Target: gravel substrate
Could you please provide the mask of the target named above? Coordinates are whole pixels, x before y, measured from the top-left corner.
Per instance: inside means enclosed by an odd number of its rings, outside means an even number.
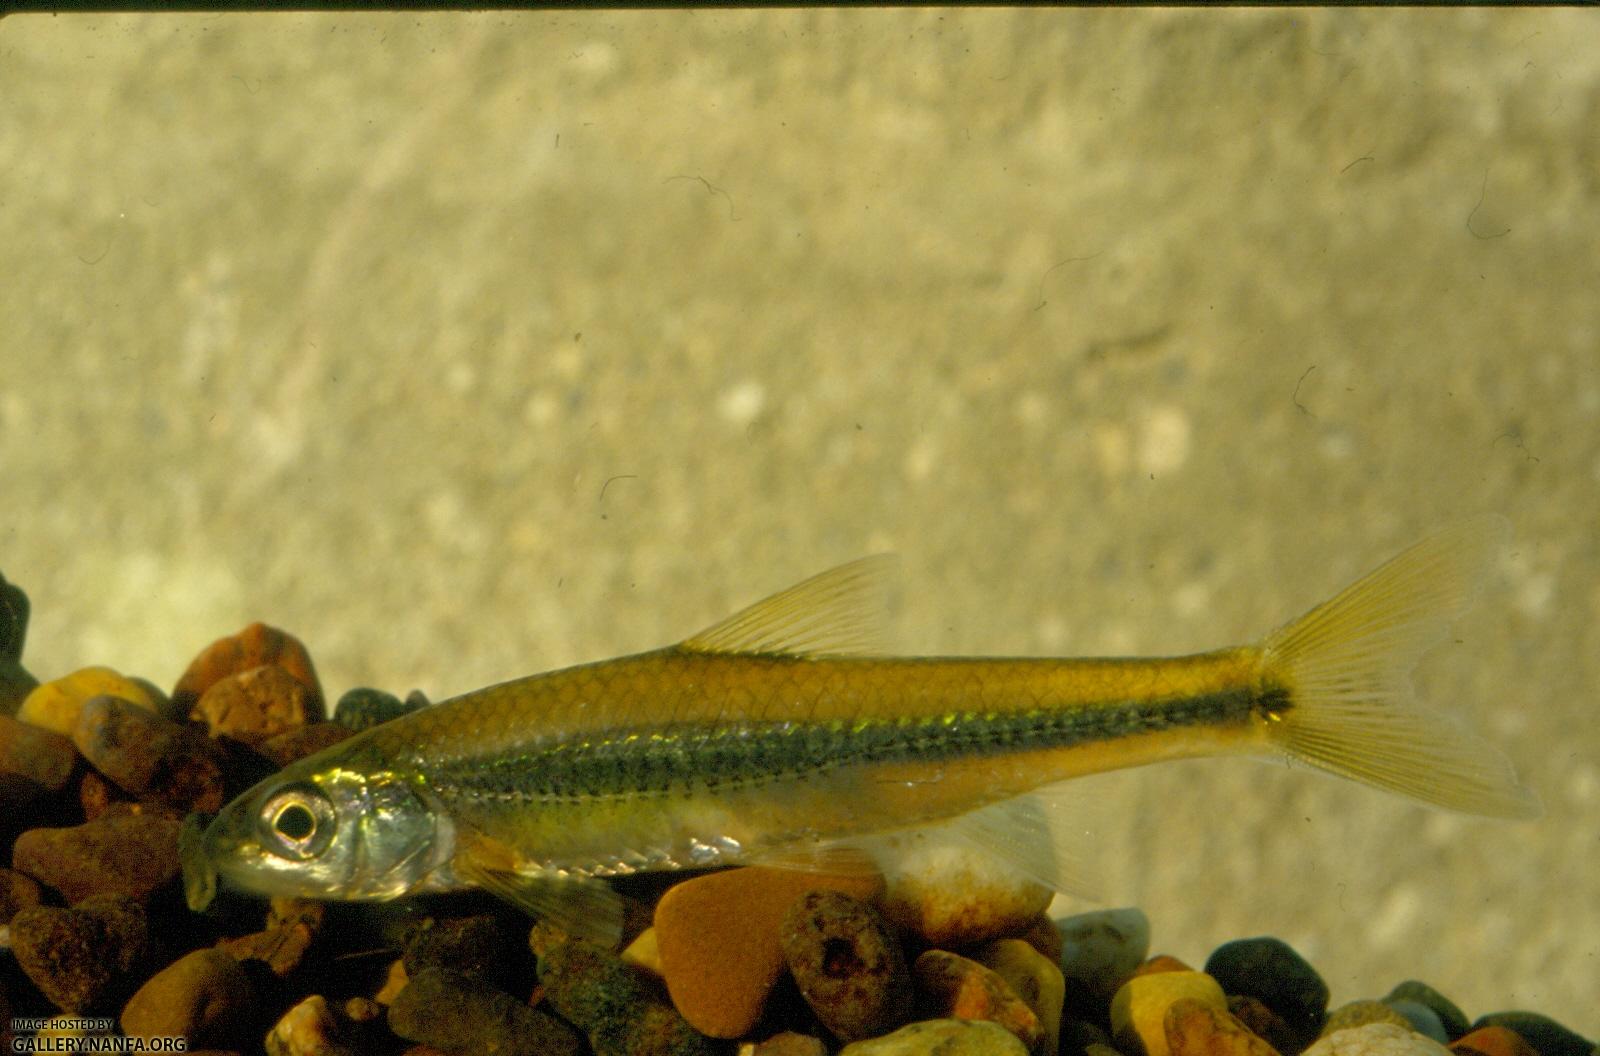
[[[761,1056],[912,1053],[1095,1056],[1361,1056],[1368,1053],[1475,1056],[1598,1056],[1594,1043],[1533,1012],[1507,1011],[1470,1019],[1447,998],[1418,980],[1334,1009],[1318,972],[1278,939],[1253,937],[1221,945],[1196,969],[1172,956],[1151,957],[1149,922],[1134,908],[1049,920],[1031,889],[907,894],[911,886],[756,869],[627,881],[630,926],[619,951],[574,940],[476,893],[363,905],[219,895],[204,913],[191,913],[183,898],[177,841],[188,813],[208,813],[279,767],[427,702],[370,689],[351,689],[329,717],[310,655],[294,637],[259,623],[207,647],[168,694],[145,681],[93,666],[39,685],[21,664],[28,609],[24,593],[0,579],[0,829],[11,867],[0,869],[0,1019],[7,1053],[16,1041],[59,1053],[74,1033],[114,1032],[154,1039],[180,1039],[188,1051],[289,1054],[687,1054],[749,1052]]]

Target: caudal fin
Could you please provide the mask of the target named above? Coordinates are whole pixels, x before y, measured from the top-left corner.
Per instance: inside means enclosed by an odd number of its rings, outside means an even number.
[[[1487,564],[1509,535],[1505,520],[1492,515],[1465,520],[1416,545],[1297,620],[1270,634],[1262,644],[1266,677],[1288,688],[1291,703],[1268,728],[1275,746],[1290,757],[1326,771],[1445,808],[1488,816],[1529,817],[1541,812],[1536,796],[1519,782],[1508,759],[1488,742],[1462,730],[1449,718],[1417,705],[1407,677],[1420,655],[1445,636],[1448,625],[1470,606]]]

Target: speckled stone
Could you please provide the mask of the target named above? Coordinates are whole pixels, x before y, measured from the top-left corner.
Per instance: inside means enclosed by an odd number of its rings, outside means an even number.
[[[70,908],[39,906],[21,910],[10,923],[12,950],[18,965],[38,989],[59,1008],[76,1012],[93,1009],[120,992],[125,995],[128,974],[142,961],[149,949],[149,924],[143,907],[133,900],[118,896],[97,896]]]
[[[235,959],[219,950],[205,949],[191,952],[150,978],[129,1000],[122,1013],[120,1023],[124,1032],[130,1036],[149,1037],[179,1036],[192,1046],[224,1044],[241,1038],[250,1028],[256,996],[248,976]]]
[[[1372,1023],[1335,1032],[1320,1038],[1306,1050],[1303,1056],[1447,1056],[1449,1050],[1432,1040],[1405,1028],[1391,1023]]]
[[[1282,1018],[1298,1037],[1309,1039],[1318,1035],[1324,1022],[1329,995],[1327,984],[1303,958],[1284,942],[1271,936],[1232,941],[1217,948],[1208,959],[1204,970],[1219,982],[1226,993],[1255,996]]]
[[[971,946],[997,938],[1015,936],[1026,930],[1049,904],[1055,892],[1019,876],[1007,866],[963,846],[936,844],[917,846],[913,837],[902,837],[908,842],[885,872],[885,891],[876,904],[885,918],[895,928],[919,936],[927,945],[944,948]]]
[[[664,975],[674,1004],[695,1029],[714,1038],[738,1038],[748,1033],[758,1023],[772,990],[785,968],[779,930],[785,913],[794,901],[811,890],[838,890],[870,900],[883,890],[880,876],[851,875],[840,876],[761,868],[741,868],[694,878],[671,887],[657,903],[654,922]]]
[[[389,1008],[387,1020],[391,1030],[400,1037],[452,1053],[506,1056],[576,1056],[583,1048],[580,1040],[570,1027],[506,994],[460,973],[439,969],[430,969],[411,979]]]
[[[1367,999],[1362,999],[1347,1003],[1328,1013],[1321,1031],[1321,1037],[1335,1032],[1375,1023],[1386,1023],[1412,1030],[1411,1024],[1402,1013],[1383,1002]]]
[[[118,697],[102,695],[87,700],[80,709],[72,737],[73,743],[91,765],[130,795],[163,803],[181,811],[217,812],[225,799],[222,758],[212,745],[192,731]]]
[[[1229,1013],[1192,998],[1181,998],[1168,1006],[1163,1023],[1167,1047],[1172,1056],[1278,1056],[1277,1051]]]
[[[71,741],[59,733],[0,714],[0,802],[12,805],[22,805],[42,795],[60,791],[69,781],[77,756]]]
[[[1043,1043],[1043,1029],[1036,1014],[999,974],[975,961],[943,950],[927,950],[918,957],[911,968],[919,995],[919,1010],[932,1017],[990,1021],[1008,1030],[1031,1050]]]
[[[589,942],[566,940],[540,944],[539,979],[551,1008],[587,1035],[594,1056],[709,1056],[717,1050],[710,1040],[692,1028],[678,1011],[656,1000],[641,978],[615,954]]]
[[[1459,1038],[1470,1029],[1469,1020],[1454,1003],[1427,984],[1417,980],[1407,980],[1394,987],[1382,1000],[1386,1001],[1403,1000],[1414,1001],[1431,1009],[1438,1017],[1449,1038]]]
[[[206,692],[221,679],[263,666],[272,666],[286,671],[308,690],[307,706],[321,719],[323,709],[321,688],[308,653],[300,641],[283,631],[261,623],[254,623],[234,635],[219,639],[208,646],[194,659],[178,681],[171,696],[172,704],[182,714],[189,714]]]
[[[1438,1015],[1430,1008],[1418,1002],[1404,999],[1391,999],[1384,1002],[1403,1016],[1413,1030],[1443,1044],[1450,1040]]]
[[[1149,951],[1150,927],[1148,919],[1140,909],[1130,907],[1082,914],[1057,920],[1056,927],[1062,938],[1063,948],[1061,963],[1067,991],[1067,1009],[1080,1018],[1106,1020],[1112,997],[1145,959]]]
[[[1065,991],[1064,979],[1058,964],[1046,957],[1023,939],[1002,939],[988,944],[975,952],[973,958],[998,974],[1037,1016],[1041,1030],[1041,1040],[1034,1051],[1052,1054],[1058,1052]]]
[[[42,900],[42,892],[39,884],[27,875],[11,869],[0,867],[0,924],[8,924],[19,911],[40,905]]]
[[[890,1034],[874,1039],[854,1042],[842,1048],[837,1056],[1027,1056],[1028,1050],[1014,1034],[991,1022],[956,1019],[936,1019],[912,1023]]]
[[[1538,1013],[1523,1011],[1502,1011],[1481,1016],[1471,1025],[1474,1030],[1487,1026],[1502,1026],[1514,1031],[1538,1051],[1541,1056],[1589,1056],[1596,1044],[1582,1037],[1551,1018]]]
[[[1168,1056],[1165,1023],[1167,1010],[1180,999],[1192,999],[1219,1012],[1227,1012],[1226,998],[1216,980],[1204,973],[1190,972],[1165,972],[1133,977],[1120,988],[1111,1003],[1110,1020],[1116,1047],[1130,1056]]]
[[[781,924],[780,939],[785,961],[801,993],[824,1026],[843,1042],[881,1035],[905,1023],[911,1012],[912,999],[911,980],[899,943],[890,935],[874,910],[863,901],[838,891],[811,891],[800,897],[788,909]]]
[[[89,699],[103,694],[118,697],[156,714],[162,713],[162,701],[141,683],[104,666],[91,666],[42,684],[29,693],[15,716],[20,720],[47,729],[70,738],[76,725],[79,711]]]
[[[1538,1050],[1528,1043],[1521,1035],[1510,1029],[1502,1026],[1487,1026],[1469,1031],[1454,1041],[1449,1047],[1458,1056],[1539,1056]]]
[[[204,722],[213,736],[225,736],[249,745],[256,745],[299,729],[322,718],[320,707],[311,690],[292,674],[281,667],[264,665],[224,677],[211,685],[192,709],[190,718]]]
[[[77,902],[97,894],[121,894],[141,900],[179,875],[177,840],[181,823],[175,818],[152,814],[132,815],[111,814],[72,828],[27,830],[18,837],[13,848],[13,866],[61,894],[67,902]]]

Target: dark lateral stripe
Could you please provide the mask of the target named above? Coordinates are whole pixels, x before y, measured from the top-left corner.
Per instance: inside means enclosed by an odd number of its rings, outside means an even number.
[[[585,797],[666,793],[687,788],[728,788],[855,765],[942,760],[1038,749],[1071,748],[1187,728],[1232,726],[1247,722],[1253,712],[1283,713],[1291,705],[1286,691],[1276,688],[1258,696],[1246,687],[1190,697],[1131,701],[1078,709],[1038,709],[1000,713],[961,712],[910,719],[875,718],[859,722],[773,723],[710,727],[692,724],[637,731],[630,737],[546,745],[529,752],[463,762],[430,775],[430,784],[441,793],[483,797],[504,801],[568,801]]]

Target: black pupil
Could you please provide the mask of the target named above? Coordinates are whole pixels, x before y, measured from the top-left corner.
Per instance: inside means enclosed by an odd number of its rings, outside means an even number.
[[[300,804],[292,804],[285,807],[277,814],[274,825],[277,832],[288,840],[299,841],[311,835],[315,828],[315,818],[309,809]]]

